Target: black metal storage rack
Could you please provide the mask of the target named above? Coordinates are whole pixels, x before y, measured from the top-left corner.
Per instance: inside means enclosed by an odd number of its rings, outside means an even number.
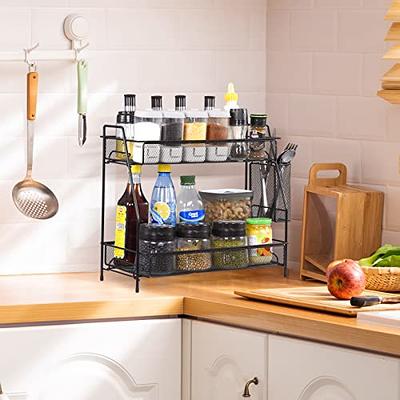
[[[248,158],[243,160],[209,161],[202,162],[215,164],[228,163],[242,163],[244,167],[244,187],[254,191],[252,210],[253,216],[270,215],[274,223],[280,223],[282,229],[274,224],[274,237],[281,235],[282,239],[275,239],[266,246],[265,244],[230,247],[228,251],[270,247],[272,251],[273,259],[268,265],[248,264],[244,269],[265,267],[278,265],[282,267],[285,277],[288,273],[288,222],[290,218],[290,165],[282,167],[277,162],[277,142],[280,138],[271,136],[259,139],[249,138],[237,140],[199,141],[182,141],[178,142],[164,141],[155,141],[139,142],[127,139],[123,125],[103,125],[102,174],[101,234],[100,275],[100,280],[104,281],[104,271],[110,271],[135,278],[135,291],[139,293],[140,279],[144,277],[179,275],[183,274],[238,269],[234,268],[222,269],[213,267],[203,271],[175,270],[171,272],[153,274],[151,270],[147,271],[141,270],[138,260],[145,255],[130,249],[123,249],[129,253],[135,254],[135,262],[121,266],[114,257],[114,249],[119,247],[115,246],[114,241],[105,241],[105,222],[106,214],[105,199],[107,187],[106,182],[106,166],[112,164],[117,164],[127,168],[130,182],[133,187],[131,166],[135,164],[146,165],[154,165],[158,163],[138,163],[133,161],[127,144],[140,145],[142,148],[142,160],[145,160],[146,146],[157,144],[161,146],[174,146],[187,145],[192,143],[199,144],[230,145],[237,142],[244,143],[248,146],[252,144],[263,142],[268,150],[268,158],[264,160],[252,160]],[[271,172],[266,182],[269,197],[275,199],[271,207],[261,204],[261,168],[266,166]],[[189,250],[150,255],[156,259],[167,255],[202,253],[214,253],[228,250],[212,248],[205,250]],[[116,151],[116,140],[123,140],[124,153]],[[135,195],[133,198],[136,212],[139,216],[139,210]],[[140,222],[138,222],[136,239],[139,241],[139,233]],[[193,162],[182,162],[169,164],[193,164]],[[139,249],[138,242],[135,248]],[[278,229],[281,233],[277,234]]]

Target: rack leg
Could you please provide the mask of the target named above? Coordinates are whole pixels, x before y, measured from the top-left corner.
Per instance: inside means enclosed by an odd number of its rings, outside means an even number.
[[[139,276],[136,276],[135,279],[135,292],[138,293],[139,293],[140,284],[140,280]]]
[[[286,208],[285,215],[285,244],[283,249],[284,255],[283,253],[284,259],[284,277],[287,278],[288,276],[288,211]]]
[[[102,169],[102,190],[101,221],[101,239],[100,270],[100,281],[104,281],[104,258],[105,254],[104,243],[105,217],[105,170],[106,166],[105,162],[106,152],[106,137],[105,139],[106,130],[107,129],[103,128],[103,146]]]

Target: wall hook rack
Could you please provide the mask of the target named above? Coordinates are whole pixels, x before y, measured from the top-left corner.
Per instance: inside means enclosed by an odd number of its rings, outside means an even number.
[[[89,31],[88,22],[84,16],[77,14],[69,14],[64,21],[64,33],[67,39],[71,40],[71,49],[63,50],[37,50],[39,42],[28,48],[17,51],[0,52],[0,61],[7,62],[25,62],[32,66],[39,61],[59,61],[63,60],[78,61],[81,55],[81,52],[89,46],[87,39]]]

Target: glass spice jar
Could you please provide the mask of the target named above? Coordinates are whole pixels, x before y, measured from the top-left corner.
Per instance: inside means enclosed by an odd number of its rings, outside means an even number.
[[[181,223],[176,225],[177,247],[177,251],[193,251],[210,250],[210,229],[208,224],[204,223],[193,224],[185,223]],[[202,271],[210,269],[212,265],[210,252],[198,252],[200,253],[177,254],[176,261],[177,270],[184,271]]]
[[[214,143],[207,144],[206,155],[207,161],[224,161],[228,158],[230,146],[226,143],[222,142],[215,142],[219,140],[224,141],[228,140],[229,132],[229,125],[230,115],[229,111],[221,110],[210,110],[209,115],[207,127],[207,141],[214,141]]]
[[[250,245],[256,245],[267,244],[272,243],[272,220],[268,218],[250,218],[246,220],[246,231],[248,243]],[[269,264],[272,260],[272,247],[262,247],[258,248],[249,249],[249,260],[251,264]]]
[[[245,268],[248,264],[248,252],[246,248],[242,249],[229,250],[229,248],[234,247],[247,246],[246,229],[246,225],[245,221],[217,221],[213,223],[212,236],[212,247],[215,249],[221,249],[213,253],[213,265],[215,269],[234,269]]]
[[[125,138],[127,141],[127,145],[129,156],[129,158],[132,158],[133,152],[133,147],[134,143],[132,141],[134,138],[134,112],[120,111],[117,116],[116,124],[123,127],[125,134]],[[124,142],[123,137],[123,133],[121,129],[116,129],[116,158],[122,160],[126,159],[126,151]]]
[[[207,125],[208,113],[205,111],[190,110],[185,113],[186,116],[184,126],[184,141],[205,141],[207,132]],[[206,157],[206,149],[204,143],[189,143],[184,145],[183,152],[183,161],[188,162],[204,162]]]
[[[249,148],[249,158],[252,160],[263,160],[267,158],[268,154],[266,148],[266,142],[259,139],[267,139],[268,135],[267,118],[267,114],[250,114],[250,132],[249,136],[250,140],[254,138],[254,141],[250,141]]]
[[[175,232],[174,227],[167,225],[145,224],[141,224],[139,231],[139,266],[141,274],[150,275],[161,275],[168,274],[175,271],[175,255],[167,253],[173,252],[176,250],[175,241]]]
[[[230,109],[230,132],[229,139],[237,139],[235,140],[243,139],[243,141],[237,141],[233,143],[230,148],[230,154],[229,158],[232,160],[243,160],[247,158],[248,154],[248,147],[246,142],[248,129],[248,116],[247,109]]]

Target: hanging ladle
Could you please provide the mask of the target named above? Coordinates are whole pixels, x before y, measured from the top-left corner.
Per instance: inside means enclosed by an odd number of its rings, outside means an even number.
[[[14,186],[12,193],[13,200],[16,206],[21,213],[28,217],[36,219],[47,219],[53,217],[57,212],[59,207],[57,198],[51,190],[43,184],[32,179],[33,150],[34,134],[34,123],[36,116],[36,112],[38,85],[38,80],[39,76],[36,70],[35,64],[29,64],[29,71],[27,75],[27,168],[25,178]]]

